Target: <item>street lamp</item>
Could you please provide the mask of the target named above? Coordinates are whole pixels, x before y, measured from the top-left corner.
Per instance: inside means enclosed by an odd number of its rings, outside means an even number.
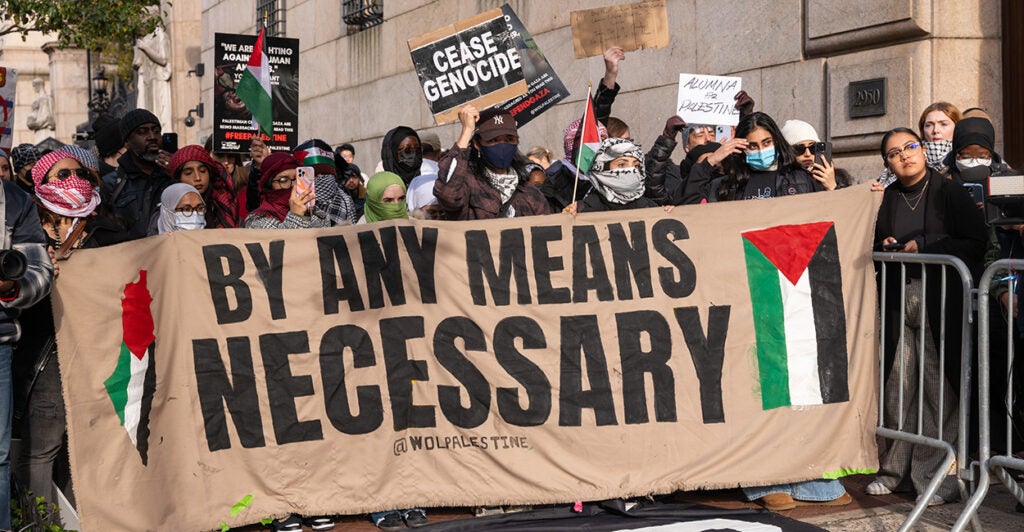
[[[107,94],[109,81],[105,74],[104,69],[100,68],[92,79],[91,84],[93,92],[93,97],[89,103],[90,110],[97,115],[106,112],[110,104],[110,100]]]

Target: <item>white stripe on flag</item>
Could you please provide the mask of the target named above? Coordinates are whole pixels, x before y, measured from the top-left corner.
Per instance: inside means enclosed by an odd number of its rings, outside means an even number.
[[[125,406],[124,419],[124,426],[134,446],[137,445],[137,431],[141,415],[141,403],[145,378],[150,358],[147,351],[141,361],[133,354],[129,355],[130,361],[130,379],[127,388],[127,401]]]
[[[780,271],[779,275],[784,315],[790,399],[790,405],[814,405],[823,404],[820,386],[818,367],[817,343],[808,270],[805,270],[794,286]]]

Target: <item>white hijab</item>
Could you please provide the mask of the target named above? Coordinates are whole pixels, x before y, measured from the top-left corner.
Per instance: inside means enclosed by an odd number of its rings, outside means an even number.
[[[167,187],[161,195],[161,199],[159,215],[157,224],[158,228],[158,234],[162,234],[179,230],[175,223],[175,210],[181,199],[189,193],[195,193],[201,197],[201,194],[191,185],[184,183],[176,183]],[[199,214],[193,214],[194,217]]]

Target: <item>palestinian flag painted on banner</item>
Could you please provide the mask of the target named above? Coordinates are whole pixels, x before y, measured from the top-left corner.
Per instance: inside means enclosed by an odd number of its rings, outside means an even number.
[[[819,222],[800,225],[786,225],[742,233],[753,313],[763,410],[796,405],[817,405],[849,401],[846,324],[840,264],[834,222]]]
[[[252,114],[254,128],[258,127],[266,135],[272,135],[273,127],[273,118],[270,75],[270,70],[265,39],[265,28],[261,28],[246,68],[236,89],[236,93]]]
[[[588,92],[588,98],[584,116],[581,123],[582,130],[580,142],[580,148],[577,156],[576,165],[581,173],[589,173],[601,143],[600,135],[598,129],[594,112],[592,99]]]
[[[140,454],[143,465],[147,465],[149,419],[156,382],[153,354],[155,349],[154,322],[150,308],[152,298],[146,284],[146,270],[140,270],[139,281],[125,286],[122,302],[122,342],[114,371],[104,384],[121,424]]]

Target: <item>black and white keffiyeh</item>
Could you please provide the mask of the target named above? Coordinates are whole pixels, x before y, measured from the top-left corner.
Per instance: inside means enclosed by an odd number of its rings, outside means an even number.
[[[611,203],[625,204],[637,199],[643,195],[645,190],[645,157],[642,148],[638,145],[628,140],[617,138],[608,138],[602,142],[599,148],[589,174],[593,188]],[[619,169],[611,169],[610,164],[613,160],[625,156],[636,158],[639,162],[639,166]]]

